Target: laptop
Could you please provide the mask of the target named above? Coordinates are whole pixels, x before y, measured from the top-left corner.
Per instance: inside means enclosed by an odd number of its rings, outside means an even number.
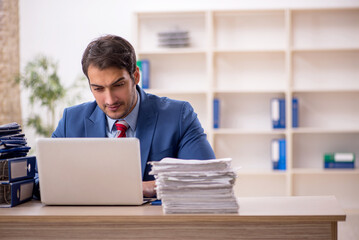
[[[41,201],[47,205],[140,205],[143,203],[142,182],[142,177],[139,140],[136,138],[43,138],[37,140],[36,144],[38,169],[40,185]]]

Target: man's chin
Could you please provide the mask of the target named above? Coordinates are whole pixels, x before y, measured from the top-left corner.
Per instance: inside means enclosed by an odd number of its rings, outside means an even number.
[[[119,119],[123,118],[124,114],[121,112],[122,113],[114,112],[106,111],[105,114],[112,119]]]

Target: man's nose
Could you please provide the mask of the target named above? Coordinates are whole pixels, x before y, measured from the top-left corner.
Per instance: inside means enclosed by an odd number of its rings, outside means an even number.
[[[115,103],[116,103],[116,99],[115,95],[111,90],[107,90],[106,92],[105,90],[105,101],[107,105],[111,105]]]

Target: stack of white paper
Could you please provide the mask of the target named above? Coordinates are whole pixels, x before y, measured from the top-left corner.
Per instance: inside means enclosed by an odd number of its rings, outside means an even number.
[[[185,160],[170,158],[165,158],[158,162],[151,162],[152,166],[151,174],[155,175],[156,183],[157,197],[162,200],[163,209],[165,213],[210,213],[215,214],[234,213],[238,213],[238,204],[233,192],[233,186],[236,178],[236,174],[231,168],[231,159],[197,160]]]

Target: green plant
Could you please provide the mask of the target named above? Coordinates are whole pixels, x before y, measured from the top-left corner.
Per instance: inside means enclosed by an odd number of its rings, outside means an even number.
[[[43,55],[39,55],[29,62],[26,65],[23,73],[16,77],[16,82],[21,84],[25,89],[29,90],[29,102],[32,110],[38,109],[37,113],[33,112],[27,120],[27,126],[33,127],[38,135],[49,137],[55,129],[55,125],[57,120],[55,114],[56,108],[64,102],[70,88],[65,88],[62,84],[57,73],[58,68],[57,64],[51,59]],[[43,118],[45,112],[47,117]]]

